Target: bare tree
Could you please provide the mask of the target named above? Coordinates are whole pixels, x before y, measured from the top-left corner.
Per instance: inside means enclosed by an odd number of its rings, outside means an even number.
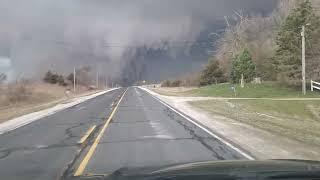
[[[224,34],[218,41],[216,45],[218,47],[214,58],[220,61],[220,65],[224,68],[227,76],[230,75],[231,63],[235,55],[239,53],[243,49],[247,47],[252,55],[253,60],[256,65],[258,75],[270,80],[275,77],[269,77],[273,74],[272,69],[271,59],[275,50],[275,38],[279,28],[282,23],[289,13],[297,4],[300,0],[283,0],[278,2],[278,6],[274,12],[267,17],[258,15],[250,17],[240,10],[234,11],[234,15],[230,17],[225,17],[226,25],[227,26]],[[229,22],[233,22],[236,21],[236,25],[233,25]],[[320,5],[320,2],[316,3]],[[311,0],[316,1],[318,0]]]
[[[229,74],[230,72],[231,66],[230,68],[232,58],[242,49],[246,47],[245,38],[244,34],[247,28],[246,29],[248,22],[249,24],[249,19],[247,15],[244,15],[243,10],[238,10],[240,11],[234,11],[234,15],[233,18],[238,22],[236,26],[231,26],[229,22],[229,17],[225,17],[226,24],[227,26],[225,32],[225,33],[221,39],[217,42],[218,49],[215,56],[220,62],[226,73]]]

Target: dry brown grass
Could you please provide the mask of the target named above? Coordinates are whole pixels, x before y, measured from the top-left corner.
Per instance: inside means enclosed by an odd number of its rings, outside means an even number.
[[[28,113],[46,108],[51,106],[66,98],[65,92],[65,88],[53,85],[20,81],[12,83],[7,86],[1,88],[0,103],[0,122],[2,122],[15,117]]]
[[[77,92],[75,94],[71,92],[67,96],[66,91],[71,87],[64,87],[60,86],[36,82],[17,82],[11,84],[7,86],[2,86],[0,89],[0,123],[19,116],[51,107],[57,104],[78,96],[84,95],[95,92],[97,91],[90,91],[85,87],[78,87]]]
[[[1,89],[1,96],[0,107],[4,108],[8,106],[15,106],[32,103],[38,103],[50,101],[50,100],[63,97],[65,96],[65,88],[53,85],[39,83],[21,82],[15,82]]]

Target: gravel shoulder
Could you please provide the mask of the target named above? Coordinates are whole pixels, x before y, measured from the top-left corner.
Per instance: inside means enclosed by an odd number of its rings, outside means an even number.
[[[49,108],[44,109],[42,110],[36,111],[11,119],[4,122],[0,123],[0,134],[2,134],[18,128],[24,126],[44,117],[50,116],[51,115],[62,110],[72,107],[88,100],[104,94],[111,91],[118,89],[119,88],[115,88],[107,90],[101,91],[95,93],[91,93],[81,96],[65,100],[57,103],[58,104],[53,105]]]
[[[288,138],[288,136],[284,136],[253,125],[239,120],[239,119],[228,117],[202,107],[190,105],[194,103],[208,101],[217,101],[217,98],[203,97],[181,97],[161,95],[151,90],[147,89],[148,92],[174,107],[202,124],[214,132],[242,148],[258,159],[301,159],[320,160],[320,146],[309,143],[304,143],[293,138]]]

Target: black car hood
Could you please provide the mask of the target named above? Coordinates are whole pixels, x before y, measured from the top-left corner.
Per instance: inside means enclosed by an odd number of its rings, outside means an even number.
[[[95,175],[85,176],[86,179],[106,179],[111,180],[115,179],[124,180],[128,179],[132,180],[137,179],[146,179],[150,180],[157,179],[225,179],[268,179],[272,176],[272,179],[292,179],[289,177],[300,177],[297,179],[309,179],[307,178],[316,179],[320,178],[320,161],[296,160],[289,160],[283,159],[281,160],[246,161],[213,161],[190,163],[159,167],[137,168],[122,168],[110,174],[104,175]]]

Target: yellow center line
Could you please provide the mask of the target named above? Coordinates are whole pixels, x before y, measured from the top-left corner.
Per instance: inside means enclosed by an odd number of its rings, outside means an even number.
[[[88,152],[84,158],[81,162],[79,166],[74,175],[74,176],[78,176],[82,175],[86,167],[94,152],[104,132],[110,123],[120,103],[125,95],[127,91],[127,88],[125,91],[118,102],[116,106],[113,110],[106,122],[102,128],[94,142],[90,148]]]
[[[96,127],[96,125],[93,126],[89,129],[87,131],[83,137],[78,141],[78,144],[81,144],[85,142],[85,141],[90,135],[94,130]]]

